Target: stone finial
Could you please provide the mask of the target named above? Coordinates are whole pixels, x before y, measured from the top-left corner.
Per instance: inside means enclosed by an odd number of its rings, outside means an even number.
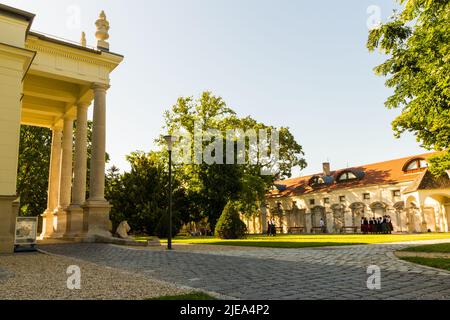
[[[97,48],[100,50],[109,51],[109,43],[105,40],[109,39],[109,34],[108,32],[110,28],[109,23],[106,18],[105,12],[102,10],[99,16],[99,18],[95,23],[97,30],[95,34],[95,35],[97,39]]]
[[[82,32],[81,34],[81,38],[80,42],[81,46],[86,47],[86,36],[85,32]]]

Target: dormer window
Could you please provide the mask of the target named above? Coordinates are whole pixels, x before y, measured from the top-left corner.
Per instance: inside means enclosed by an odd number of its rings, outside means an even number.
[[[418,172],[425,170],[428,166],[428,164],[426,160],[424,159],[413,159],[404,166],[403,171],[407,173],[411,173]]]
[[[341,174],[340,174],[337,180],[339,182],[344,182],[358,179],[356,175],[352,172],[351,171],[347,171]]]
[[[309,184],[310,186],[314,186],[321,185],[325,183],[324,179],[320,176],[314,176],[310,179]]]

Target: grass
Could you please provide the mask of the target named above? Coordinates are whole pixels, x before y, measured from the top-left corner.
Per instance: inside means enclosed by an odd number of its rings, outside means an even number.
[[[176,237],[173,241],[174,244],[196,244],[221,245],[251,247],[264,247],[287,248],[321,247],[328,246],[338,246],[364,244],[370,244],[413,241],[422,240],[450,239],[450,233],[427,233],[425,234],[411,234],[389,235],[366,235],[358,234],[336,235],[315,235],[311,234],[297,235],[278,235],[275,237],[271,237],[260,235],[248,235],[246,238],[237,240],[224,240],[214,237]],[[165,243],[167,240],[161,240],[161,243]]]
[[[400,250],[401,251],[412,252],[416,252],[437,253],[450,253],[450,243],[443,243],[441,244],[436,244],[419,246],[411,247]]]
[[[418,264],[450,271],[450,259],[442,258],[433,258],[413,257],[401,257],[401,259],[407,261]]]
[[[195,292],[191,293],[178,295],[169,295],[148,299],[149,300],[179,300],[183,301],[204,300],[217,300],[217,299],[205,293],[201,292]]]

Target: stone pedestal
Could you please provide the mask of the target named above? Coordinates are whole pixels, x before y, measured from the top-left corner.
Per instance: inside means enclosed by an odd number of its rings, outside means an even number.
[[[64,237],[67,238],[74,238],[83,237],[85,234],[84,219],[85,213],[84,215],[84,210],[81,206],[73,205],[68,208],[67,225],[67,231]]]
[[[55,231],[51,237],[54,238],[63,238],[65,235],[67,231],[68,217],[68,213],[69,215],[68,209],[66,209],[59,207],[55,212],[56,220],[57,222]]]
[[[14,249],[15,226],[16,216],[14,201],[16,200],[17,196],[0,196],[0,253],[13,253]]]
[[[42,231],[40,236],[38,237],[41,239],[45,239],[50,238],[53,234],[55,230],[54,227],[55,218],[55,214],[52,210],[47,210],[41,215],[42,219]]]
[[[106,201],[89,201],[89,199],[84,207],[84,211],[87,222],[87,231],[86,238],[92,238],[96,236],[111,237],[112,235],[110,231],[111,227],[111,222],[109,216],[110,210],[112,206]]]

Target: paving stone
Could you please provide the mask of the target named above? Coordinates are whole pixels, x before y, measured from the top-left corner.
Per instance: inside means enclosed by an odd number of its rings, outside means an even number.
[[[391,253],[406,246],[406,244],[367,245],[334,248],[296,249],[257,249],[249,248],[245,250],[215,250],[213,246],[210,251],[170,251],[136,250],[105,244],[68,244],[66,245],[49,245],[42,248],[47,251],[141,274],[147,277],[203,289],[242,299],[421,299],[450,299],[450,278],[446,272],[435,271],[417,266],[408,268]],[[366,283],[368,276],[367,269],[368,265],[378,265],[381,269],[382,290],[378,291],[369,290]]]

